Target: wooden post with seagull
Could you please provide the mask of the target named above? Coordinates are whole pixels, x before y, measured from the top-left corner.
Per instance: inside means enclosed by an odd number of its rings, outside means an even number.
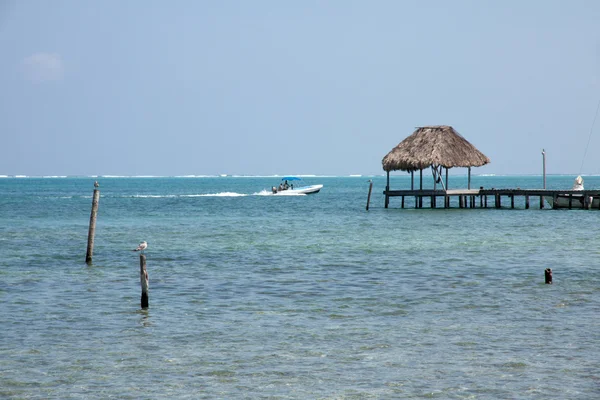
[[[86,257],[86,263],[91,265],[92,261],[96,223],[100,193],[98,187],[100,186],[96,180],[94,183],[94,188],[92,205],[88,235],[88,239]]]
[[[144,251],[148,246],[146,241],[144,241],[139,244],[137,248],[132,251],[140,251],[140,272],[141,294],[141,308],[145,309],[149,307],[149,276],[147,271],[146,262],[146,257]]]

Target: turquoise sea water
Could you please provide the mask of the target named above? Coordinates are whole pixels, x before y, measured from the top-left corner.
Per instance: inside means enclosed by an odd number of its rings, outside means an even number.
[[[600,211],[535,209],[540,202],[532,201],[532,209],[400,209],[400,198],[392,198],[389,210],[383,207],[384,176],[370,177],[306,177],[306,183],[325,185],[319,194],[307,196],[270,196],[268,191],[280,178],[271,177],[124,178],[0,178],[0,398],[31,399],[411,399],[600,399],[600,232]],[[541,176],[473,177],[473,187],[542,187]],[[131,251],[142,239],[148,241],[147,264],[150,277],[150,308],[140,310],[139,255]],[[92,266],[85,262],[93,183],[96,179],[102,185]],[[571,188],[574,176],[548,176],[548,188]],[[407,174],[392,177],[392,188],[408,188]],[[554,285],[544,285],[544,268],[554,270]],[[586,188],[600,188],[600,177],[585,177]],[[365,211],[369,178],[374,181],[370,210]],[[450,177],[453,187],[465,187],[466,177]]]

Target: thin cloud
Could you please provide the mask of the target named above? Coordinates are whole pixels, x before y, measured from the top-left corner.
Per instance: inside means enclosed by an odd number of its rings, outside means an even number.
[[[49,53],[39,52],[41,53],[36,53],[25,58],[22,63],[25,78],[33,82],[57,81],[62,79],[64,72],[64,66],[60,55],[56,53]]]

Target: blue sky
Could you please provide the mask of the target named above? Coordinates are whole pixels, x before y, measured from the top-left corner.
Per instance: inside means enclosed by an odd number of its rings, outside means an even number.
[[[381,158],[420,125],[451,125],[492,160],[491,165],[474,169],[472,173],[541,174],[541,148],[547,151],[547,173],[599,174],[600,120],[590,134],[600,95],[600,1],[398,1],[259,1],[60,1],[0,1],[0,175],[87,175],[318,174],[323,175],[382,174]]]

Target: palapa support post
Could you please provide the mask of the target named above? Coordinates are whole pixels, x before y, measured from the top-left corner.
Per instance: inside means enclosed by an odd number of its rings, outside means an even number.
[[[100,193],[98,189],[99,185],[97,181],[93,184],[95,188],[93,194],[92,207],[91,211],[89,228],[88,235],[88,239],[86,257],[86,263],[91,265],[92,261],[96,223]]]
[[[545,271],[545,284],[552,284],[552,269],[550,268],[546,268]]]
[[[371,184],[369,184],[368,199],[367,197],[366,211],[370,210],[369,209],[369,205],[372,191],[373,184],[372,180],[367,181]]]
[[[141,308],[149,308],[149,278],[146,266],[146,258],[145,254],[140,254],[140,272],[141,294]]]
[[[389,197],[388,192],[390,189],[390,176],[389,171],[386,171],[387,176],[386,185],[386,192],[384,206],[387,209],[389,205]]]

